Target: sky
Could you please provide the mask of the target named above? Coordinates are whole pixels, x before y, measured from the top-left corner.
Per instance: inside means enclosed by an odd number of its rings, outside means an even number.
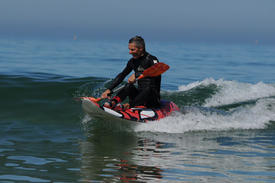
[[[209,42],[258,42],[275,44],[275,0],[137,0],[50,0],[0,0],[0,36],[22,37],[26,36],[72,38],[75,34],[80,39],[127,39],[135,35],[141,35],[147,39],[158,40],[168,40]]]

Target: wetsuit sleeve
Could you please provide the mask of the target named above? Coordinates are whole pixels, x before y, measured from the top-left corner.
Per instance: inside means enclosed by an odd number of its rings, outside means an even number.
[[[123,70],[122,72],[118,74],[112,82],[110,86],[109,85],[108,89],[112,90],[120,84],[125,78],[133,69],[131,66],[130,62],[131,60],[127,63],[127,65]]]

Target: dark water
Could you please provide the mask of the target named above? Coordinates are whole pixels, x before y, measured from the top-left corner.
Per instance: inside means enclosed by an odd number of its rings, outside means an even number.
[[[275,48],[271,46],[253,45],[218,45],[169,43],[150,43],[148,49],[172,67],[163,77],[162,98],[174,101],[181,108],[181,112],[155,123],[142,124],[130,130],[116,125],[116,121],[104,121],[92,118],[84,113],[78,100],[79,96],[99,95],[108,83],[123,67],[129,57],[124,42],[86,42],[27,40],[0,40],[0,136],[0,182],[274,182],[275,176],[275,143],[275,88],[274,84]]]

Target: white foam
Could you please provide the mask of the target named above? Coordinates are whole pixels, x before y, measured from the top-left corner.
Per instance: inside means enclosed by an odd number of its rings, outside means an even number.
[[[222,82],[220,86],[221,86],[221,90],[215,95],[211,98],[207,100],[205,106],[217,106],[222,105],[231,104],[244,101],[253,100],[266,97],[275,96],[275,87],[261,82],[253,85],[254,84],[240,83],[232,81],[228,81],[226,82]]]
[[[179,91],[187,91],[196,87],[201,86],[207,86],[211,84],[215,84],[219,89],[217,93],[213,96],[211,98],[207,99],[205,104],[202,106],[208,107],[212,106],[216,106],[232,104],[245,101],[258,99],[261,98],[275,96],[275,86],[270,84],[266,84],[262,82],[256,83],[258,84],[243,83],[235,81],[226,81],[222,79],[216,80],[215,80],[211,78],[208,78],[204,80],[199,82],[195,82],[187,85],[183,85],[179,87]]]

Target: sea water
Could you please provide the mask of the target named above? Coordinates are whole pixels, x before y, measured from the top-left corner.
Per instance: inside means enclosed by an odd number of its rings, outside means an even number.
[[[221,44],[148,41],[147,51],[169,65],[170,69],[162,75],[162,98],[173,101],[180,107],[180,111],[162,120],[139,125],[130,129],[117,126],[114,120],[111,127],[101,119],[95,119],[83,113],[78,97],[84,96],[99,96],[110,82],[125,66],[129,58],[127,40],[117,41],[72,40],[2,39],[0,41],[0,141],[0,182],[196,182],[275,182],[275,85],[274,79],[275,71],[275,46],[256,44]]]

